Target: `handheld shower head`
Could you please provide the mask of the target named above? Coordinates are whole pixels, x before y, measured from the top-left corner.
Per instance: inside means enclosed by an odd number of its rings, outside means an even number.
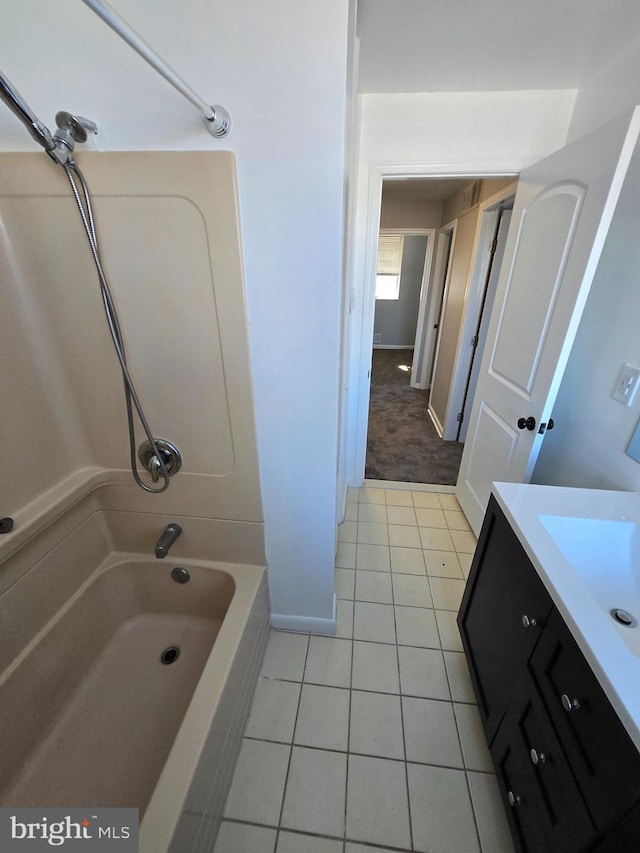
[[[11,110],[23,123],[34,140],[49,152],[55,150],[56,144],[49,130],[37,117],[17,90],[4,75],[0,72],[0,96]]]

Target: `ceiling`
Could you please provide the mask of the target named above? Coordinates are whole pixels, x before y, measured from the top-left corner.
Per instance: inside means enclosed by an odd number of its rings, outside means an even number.
[[[389,202],[410,202],[441,201],[447,198],[457,189],[469,183],[472,178],[413,178],[411,179],[392,179],[383,181],[383,200]]]
[[[360,47],[359,89],[363,93],[459,91],[480,91],[579,88],[587,71],[607,63],[640,35],[640,3],[636,0],[357,0]]]

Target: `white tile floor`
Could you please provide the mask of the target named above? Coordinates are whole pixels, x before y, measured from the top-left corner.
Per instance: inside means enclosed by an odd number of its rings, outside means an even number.
[[[382,853],[386,851],[421,851],[425,853],[512,853],[513,849],[498,792],[457,629],[456,616],[476,541],[453,495],[406,490],[350,489],[345,523],[340,526],[336,573],[339,629],[335,638],[272,631],[215,853]]]

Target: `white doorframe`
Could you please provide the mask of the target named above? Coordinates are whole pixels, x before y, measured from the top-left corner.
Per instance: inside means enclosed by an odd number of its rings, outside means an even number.
[[[416,331],[414,338],[414,347],[410,385],[417,388],[424,387],[419,384],[417,379],[418,373],[417,369],[421,358],[424,344],[423,337],[423,329],[430,297],[429,288],[434,251],[433,247],[437,230],[436,228],[394,228],[380,227],[378,234],[382,233],[391,235],[426,236],[427,240],[422,276]],[[374,294],[374,322],[375,320],[375,292]],[[405,347],[392,347],[396,349]]]
[[[427,241],[420,293],[420,297],[410,380],[410,386],[417,388],[424,388],[420,381],[422,373],[420,366],[428,361],[428,341],[425,332],[429,328],[426,324],[429,306],[432,300],[431,285],[433,280],[432,271],[434,256],[434,247],[437,229],[430,228],[423,231],[427,236]]]
[[[463,404],[463,418],[458,435],[458,441],[464,444],[467,435],[473,401],[476,390],[484,348],[486,341],[490,316],[494,305],[498,279],[504,258],[504,254],[508,232],[510,225],[514,199],[506,200],[498,206],[495,236],[495,252],[492,244],[492,256],[485,276],[486,284],[477,329],[477,340],[472,357],[466,394]]]
[[[434,307],[434,318],[437,323],[437,330],[433,329],[436,333],[434,350],[429,379],[429,385],[432,384],[438,360],[442,338],[443,317],[447,301],[455,248],[458,220],[454,219],[440,229],[440,235],[444,240],[450,234],[450,241],[448,251],[444,256],[444,243],[440,244],[443,251],[442,264],[442,277],[438,292],[440,298]],[[438,435],[443,438],[444,427],[432,406],[430,394],[427,410],[429,416]]]
[[[455,237],[455,225],[450,239],[447,227],[438,229],[438,236],[436,244],[430,295],[426,323],[424,346],[425,357],[420,366],[419,387],[425,389],[430,387],[435,357],[435,351],[438,338],[436,326],[439,322],[450,257]]]
[[[514,182],[480,203],[472,253],[472,265],[465,292],[463,317],[460,325],[452,380],[450,388],[442,435],[445,440],[457,440],[459,428],[458,415],[463,409],[464,397],[474,349],[472,339],[477,329],[490,257],[490,243],[494,233],[500,206],[507,199],[515,195],[517,181]]]
[[[385,178],[492,178],[518,174],[522,167],[522,162],[506,162],[501,163],[482,161],[475,163],[370,163],[367,187],[366,219],[364,238],[364,258],[362,279],[358,276],[352,281],[353,309],[351,313],[351,337],[353,344],[351,356],[357,360],[348,392],[351,403],[350,409],[355,412],[354,423],[348,427],[348,441],[350,445],[346,452],[347,466],[352,458],[353,469],[348,472],[347,481],[349,485],[361,486],[364,481],[367,429],[370,389],[371,345],[373,330],[375,291],[375,275],[377,256],[377,242],[380,223],[382,184]]]

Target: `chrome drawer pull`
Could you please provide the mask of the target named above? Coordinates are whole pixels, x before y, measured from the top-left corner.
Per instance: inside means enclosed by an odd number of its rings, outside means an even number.
[[[541,752],[539,754],[533,747],[530,751],[530,755],[532,763],[537,766],[539,763],[544,764],[547,758],[545,754]]]
[[[569,712],[580,709],[580,703],[578,699],[572,699],[566,694],[562,694],[560,698],[561,698],[562,707],[563,707],[565,711]]]
[[[508,793],[508,801],[510,806],[513,807],[522,803],[522,799],[519,795],[515,794],[510,790]]]
[[[526,614],[522,616],[522,624],[524,628],[538,627],[538,621],[534,618],[529,618]]]

